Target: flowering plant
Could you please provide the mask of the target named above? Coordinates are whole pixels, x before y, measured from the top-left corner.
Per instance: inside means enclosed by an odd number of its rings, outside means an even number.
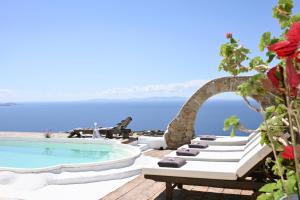
[[[278,199],[295,193],[300,194],[300,167],[299,163],[300,157],[300,97],[299,93],[300,87],[300,53],[299,49],[300,45],[300,14],[292,15],[293,0],[278,0],[278,4],[273,9],[273,17],[277,19],[283,32],[279,37],[271,36],[270,32],[263,33],[259,44],[259,49],[266,54],[265,59],[258,56],[251,59],[249,57],[250,50],[239,44],[239,41],[235,39],[231,33],[226,35],[229,41],[221,46],[220,54],[223,58],[219,66],[219,70],[224,70],[235,76],[245,72],[255,71],[257,73],[250,80],[240,85],[238,89],[238,94],[242,96],[245,101],[250,108],[261,113],[264,119],[259,128],[261,135],[261,143],[269,145],[272,149],[273,154],[272,158],[267,159],[267,163],[273,163],[272,169],[275,176],[274,182],[267,184],[260,189],[261,195],[257,198],[261,200]],[[262,102],[260,108],[253,106],[247,98],[257,96],[268,96],[273,102],[267,106]],[[234,132],[240,124],[236,117],[231,117],[224,121],[228,130],[228,124],[233,126]],[[277,62],[275,66],[272,63]],[[243,64],[247,61],[247,65]]]
[[[285,145],[284,150],[281,155],[281,157],[287,160],[291,160],[295,159],[294,150],[293,151],[293,146],[289,145],[290,146],[286,146]],[[300,145],[297,145],[297,151],[300,152]],[[298,156],[298,160],[300,160],[299,154]]]

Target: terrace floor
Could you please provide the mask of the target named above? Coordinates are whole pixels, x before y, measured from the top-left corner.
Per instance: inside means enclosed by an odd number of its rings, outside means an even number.
[[[152,180],[146,179],[141,175],[114,191],[100,199],[103,200],[165,200],[165,195],[164,191],[165,189],[165,184],[161,182],[156,182]],[[184,185],[183,190],[175,189],[173,192],[173,200],[198,200],[202,199],[209,200],[252,200],[256,199],[256,194],[252,191],[246,190],[242,190],[218,188],[202,186],[190,186]],[[162,150],[164,151],[156,150],[145,152],[144,155],[161,158],[162,157],[170,152],[170,150]]]

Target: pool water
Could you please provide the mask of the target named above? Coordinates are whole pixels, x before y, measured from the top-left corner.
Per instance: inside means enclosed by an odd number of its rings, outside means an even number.
[[[82,143],[60,143],[54,142],[32,141],[0,140],[0,168],[37,168],[50,167],[65,164],[75,164],[90,163],[120,159],[127,157],[130,153],[126,148],[124,149],[117,145],[111,144],[104,144]]]

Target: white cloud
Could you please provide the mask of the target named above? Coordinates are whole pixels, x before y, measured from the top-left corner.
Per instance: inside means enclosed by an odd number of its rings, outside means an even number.
[[[16,98],[18,92],[14,91],[16,90],[8,89],[0,89],[0,102],[7,102],[14,101]]]
[[[188,98],[197,90],[207,82],[207,80],[191,80],[189,81],[176,83],[164,84],[158,84],[140,85],[124,87],[106,88],[108,89],[99,90],[93,89],[81,91],[76,90],[72,91],[64,91],[56,89],[43,91],[35,90],[27,90],[5,89],[0,89],[0,102],[17,102],[40,101],[75,101],[79,100],[102,99],[123,99],[140,98],[163,97],[183,97]],[[222,94],[224,95],[218,95],[213,99],[235,99],[238,97],[235,95]]]
[[[114,88],[109,88],[98,92],[97,94],[97,98],[116,98],[120,99],[131,98],[157,97],[186,97],[191,95],[204,84],[208,81],[204,80],[192,80],[186,82],[166,84],[155,84],[139,86],[122,87]]]

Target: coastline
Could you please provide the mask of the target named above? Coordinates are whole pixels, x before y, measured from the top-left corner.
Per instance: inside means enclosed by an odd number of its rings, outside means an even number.
[[[0,131],[0,138],[3,137],[23,137],[40,138],[45,138],[45,136],[46,132],[34,132],[16,131]],[[70,133],[58,132],[51,132],[51,138],[67,138],[69,134]]]

